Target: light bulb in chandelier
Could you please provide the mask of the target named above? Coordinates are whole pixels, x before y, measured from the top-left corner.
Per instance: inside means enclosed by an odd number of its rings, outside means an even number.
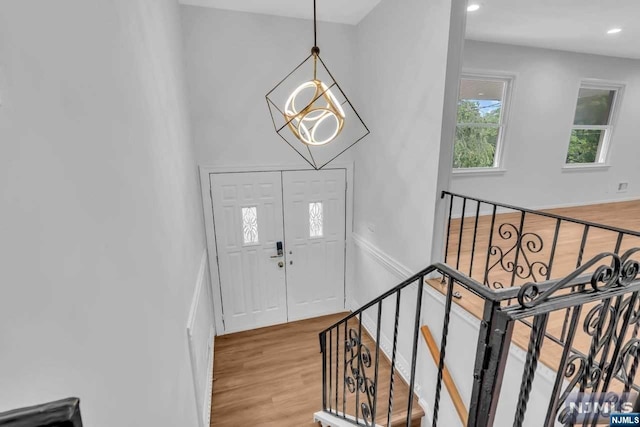
[[[284,115],[290,129],[299,140],[308,145],[319,146],[329,143],[339,135],[344,126],[345,112],[333,93],[321,80],[315,79],[301,84],[293,91],[287,100],[284,110]],[[305,106],[300,109],[300,105]]]

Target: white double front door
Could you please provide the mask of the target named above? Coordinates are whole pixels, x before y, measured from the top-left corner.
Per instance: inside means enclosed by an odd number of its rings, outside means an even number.
[[[344,169],[335,170],[230,173],[210,174],[210,180],[225,333],[250,329],[338,312],[344,309],[345,233],[345,201],[346,173]]]

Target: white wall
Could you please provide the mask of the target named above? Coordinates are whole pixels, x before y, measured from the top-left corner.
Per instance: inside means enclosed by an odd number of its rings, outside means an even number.
[[[58,0],[5,0],[0,3],[0,66],[4,74],[0,80],[0,213],[0,411],[70,396],[80,397],[85,426],[197,426],[197,417],[186,330],[189,309],[205,244],[198,184],[183,82],[178,7],[173,0]]]
[[[196,147],[198,164],[212,166],[232,166],[299,165],[310,167],[274,131],[265,99],[265,94],[309,55],[313,42],[313,21],[190,6],[181,6],[192,125]],[[355,61],[355,26],[318,22],[318,42],[323,59],[347,95],[352,96],[357,76]],[[339,161],[348,161],[350,155],[346,152]]]
[[[398,1],[384,0],[357,26],[358,95],[355,100],[371,130],[367,141],[355,147],[355,190],[354,195],[355,231],[415,271],[429,264],[434,220],[445,84],[451,2],[442,0],[435,1],[407,0]]]
[[[517,205],[536,208],[593,203],[640,197],[640,170],[637,163],[640,153],[637,119],[640,109],[640,61],[474,41],[465,41],[463,68],[478,70],[497,70],[515,74],[515,78],[509,119],[505,136],[504,157],[505,173],[486,175],[454,175],[451,184],[452,191]],[[563,170],[580,81],[587,78],[623,82],[625,87],[609,153],[609,168],[594,170]],[[617,194],[617,184],[622,181],[629,182],[629,192]]]
[[[452,15],[452,3],[447,1],[383,0],[357,27],[358,92],[355,100],[371,130],[368,140],[355,148],[354,235],[354,274],[347,288],[348,308],[357,308],[399,283],[410,274],[430,265],[438,194],[439,164],[446,79],[449,51],[459,54],[462,37],[458,36],[457,41],[449,45],[450,23],[461,33],[465,10],[457,2]],[[409,373],[415,308],[416,288],[412,286],[403,292],[398,343],[399,372],[407,378]],[[386,301],[383,312],[381,345],[385,352],[389,350],[393,335],[394,301]],[[418,392],[423,393],[422,385],[433,387],[418,373]],[[369,310],[364,317],[370,326],[376,314]],[[419,365],[430,362],[421,351]],[[430,299],[425,296],[425,304],[432,305]],[[455,64],[449,64],[450,69],[456,69]]]

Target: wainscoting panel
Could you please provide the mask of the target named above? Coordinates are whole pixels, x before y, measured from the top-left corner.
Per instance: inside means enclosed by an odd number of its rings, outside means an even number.
[[[199,422],[201,427],[208,427],[210,423],[210,415],[213,378],[213,363],[215,330],[214,323],[213,303],[208,270],[207,253],[206,248],[201,259],[200,268],[192,301],[187,328],[188,345],[191,362],[195,396]]]

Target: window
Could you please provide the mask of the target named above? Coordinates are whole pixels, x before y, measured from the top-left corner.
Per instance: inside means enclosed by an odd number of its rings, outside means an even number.
[[[460,83],[460,89],[458,101],[457,124],[454,148],[454,156],[453,165],[454,169],[485,168],[495,168],[499,166],[501,148],[505,125],[505,113],[508,94],[511,84],[511,78],[480,76],[462,76]]]
[[[569,145],[566,158],[566,164],[600,164],[605,162],[612,130],[612,122],[619,86],[596,85],[582,84],[579,91]]]
[[[309,231],[310,237],[323,237],[323,207],[322,202],[313,202],[309,204]]]
[[[257,207],[253,206],[254,207],[248,207],[242,208],[242,215],[243,241],[245,245],[255,244],[259,243],[258,229],[257,214]]]

